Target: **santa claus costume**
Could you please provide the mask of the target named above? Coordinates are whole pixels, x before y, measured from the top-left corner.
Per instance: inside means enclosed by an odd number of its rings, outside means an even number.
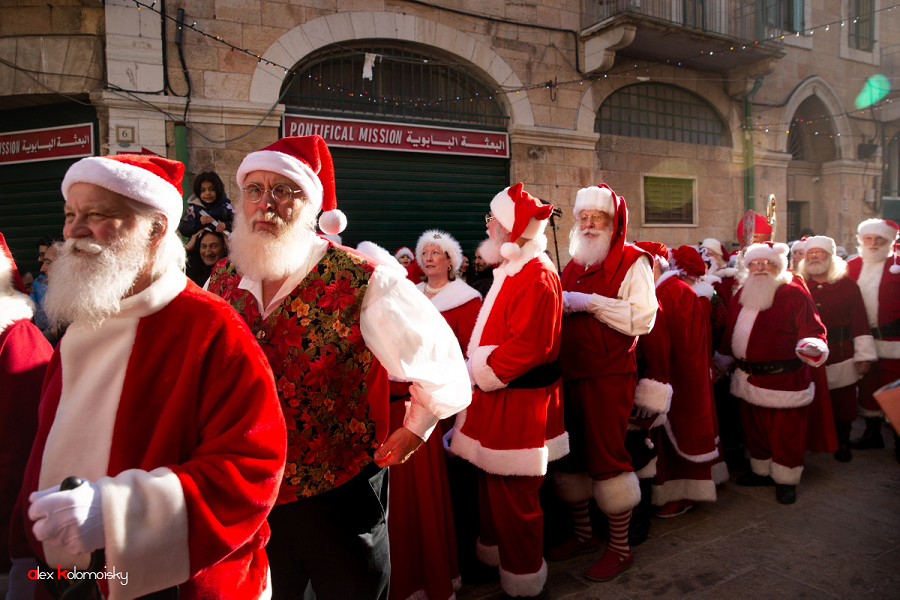
[[[3,235],[0,232],[0,540],[9,540],[9,524],[29,455],[38,427],[38,408],[44,374],[53,350],[41,333],[32,322],[34,304],[27,294]],[[8,544],[4,543],[0,545],[0,573],[8,572],[11,565],[8,552]]]
[[[830,255],[829,268],[822,277],[826,281],[817,281],[807,272],[808,260],[800,267],[827,332],[829,353],[825,368],[839,445],[835,457],[844,463],[852,458],[849,445],[850,429],[857,416],[857,382],[860,377],[856,363],[877,360],[875,344],[867,321],[864,302],[858,286],[852,277],[847,276],[847,265],[836,253],[836,247],[833,239],[823,236],[811,236],[805,242],[805,253],[821,249]]]
[[[549,462],[568,454],[568,438],[563,425],[559,355],[562,312],[562,292],[556,270],[545,254],[546,240],[543,232],[553,208],[528,195],[520,182],[494,196],[490,209],[513,240],[501,246],[506,262],[494,271],[494,282],[478,316],[468,348],[470,370],[476,388],[470,408],[458,415],[452,436],[451,451],[479,468],[480,536],[475,553],[484,564],[499,566],[502,589],[511,596],[534,596],[542,593],[548,570],[542,556],[543,516],[538,493]]]
[[[711,359],[708,309],[703,305],[695,290],[681,279],[682,274],[697,279],[705,273],[705,266],[698,252],[693,248],[682,246],[673,252],[673,268],[660,276],[656,283],[656,293],[670,344],[669,380],[673,389],[672,401],[662,431],[656,430],[653,441],[660,449],[653,489],[653,504],[661,508],[656,515],[663,517],[677,516],[693,506],[694,501],[716,501],[716,492],[712,474],[712,465],[721,458],[717,443],[716,425],[710,377]],[[658,322],[648,337],[660,326]]]
[[[869,371],[859,382],[859,406],[861,415],[866,419],[866,430],[862,437],[851,441],[851,449],[884,448],[884,443],[881,430],[884,420],[884,414],[873,397],[875,391],[900,377],[900,269],[895,252],[890,250],[885,258],[875,258],[865,261],[863,254],[872,252],[860,243],[860,255],[848,261],[848,275],[857,282],[864,301],[867,319],[874,339],[878,359]],[[898,225],[892,220],[870,219],[861,223],[858,228],[859,239],[868,233],[883,237],[891,247],[898,238]]]
[[[106,570],[127,573],[127,578],[99,580],[102,592],[111,600],[133,598],[177,585],[181,599],[221,597],[255,599],[268,594],[265,546],[270,534],[265,518],[274,503],[285,460],[284,422],[270,369],[249,331],[225,302],[201,290],[174,264],[154,266],[164,271],[143,291],[122,300],[120,311],[97,326],[77,319],[69,326],[48,367],[40,407],[40,422],[12,525],[10,548],[14,556],[36,556],[46,564],[85,570],[89,567],[90,554],[70,555],[62,546],[36,541],[27,512],[30,493],[57,485],[72,475],[95,482],[101,496]],[[75,183],[91,183],[163,211],[173,228],[181,214],[181,163],[160,158],[127,156],[85,158],[70,167],[61,185],[64,198]]]
[[[775,277],[777,288],[770,306],[759,309],[747,308],[741,301],[745,287],[738,290],[732,311],[720,353],[738,360],[731,382],[731,393],[741,399],[741,416],[752,472],[737,480],[740,485],[763,485],[774,480],[778,502],[789,503],[795,502],[795,487],[800,482],[807,442],[807,413],[816,391],[810,368],[824,364],[829,354],[823,326],[810,296],[803,284],[795,281],[787,268],[788,249],[786,244],[751,244],[744,254],[744,265],[755,261],[766,261],[778,273]]]
[[[736,269],[728,266],[729,255],[722,244],[714,238],[709,238],[702,240],[699,251],[709,259],[709,266],[706,275],[716,278],[711,281],[716,293],[722,300],[727,310],[737,284],[735,277]],[[708,251],[705,254],[704,249]]]
[[[604,231],[611,233],[609,249],[605,258],[589,266],[572,259],[563,271],[562,280],[569,305],[574,300],[585,307],[563,318],[563,345],[561,356],[565,384],[566,426],[572,438],[572,454],[558,466],[556,478],[557,495],[571,506],[573,514],[592,497],[610,521],[610,541],[603,556],[586,570],[586,576],[596,580],[609,580],[634,562],[627,539],[631,511],[641,499],[640,487],[625,446],[627,426],[634,405],[638,403],[652,412],[662,412],[668,403],[669,389],[663,384],[646,378],[638,385],[636,354],[637,336],[645,334],[653,327],[658,305],[654,294],[651,258],[644,250],[625,242],[628,215],[624,198],[618,196],[605,183],[580,190],[576,196],[574,214],[577,219],[600,212],[612,217]],[[596,537],[584,538],[577,528],[575,536],[563,545],[551,551],[557,559],[597,547]]]

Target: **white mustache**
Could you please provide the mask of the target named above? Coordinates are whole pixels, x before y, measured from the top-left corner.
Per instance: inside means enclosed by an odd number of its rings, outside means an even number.
[[[103,251],[104,247],[103,245],[90,238],[72,238],[65,241],[64,251],[71,253],[74,249],[88,254],[95,255],[99,254]]]
[[[285,226],[286,223],[276,212],[268,210],[262,213],[257,212],[252,215],[250,221],[251,226],[262,220],[273,222],[280,227]]]

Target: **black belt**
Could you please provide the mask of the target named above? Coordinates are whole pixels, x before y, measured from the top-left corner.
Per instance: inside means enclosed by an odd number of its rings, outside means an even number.
[[[900,336],[900,318],[889,324],[877,327],[871,329],[871,333],[876,340]]]
[[[850,340],[850,326],[848,325],[837,327],[829,327],[827,330],[827,340],[829,345],[834,345],[839,344],[846,340]]]
[[[799,358],[792,358],[792,359],[761,362],[751,362],[740,358],[735,365],[749,375],[768,375],[792,372],[801,368],[803,363]]]
[[[505,389],[538,389],[548,387],[561,379],[562,375],[559,358],[553,362],[540,365],[534,367],[522,375],[510,381],[507,385]]]

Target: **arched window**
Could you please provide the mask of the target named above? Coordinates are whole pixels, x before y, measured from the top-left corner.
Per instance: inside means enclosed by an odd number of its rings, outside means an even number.
[[[287,89],[282,100],[290,109],[345,116],[352,113],[367,117],[445,125],[449,123],[501,130],[507,129],[508,119],[492,90],[475,78],[465,65],[426,54],[424,48],[418,51],[382,43],[377,43],[351,45],[332,45],[306,58],[295,76],[286,80]]]
[[[659,83],[640,83],[624,87],[611,94],[602,105],[595,121],[595,132],[606,134],[688,143],[718,146],[730,146],[730,136],[726,125],[711,106],[704,100],[691,92],[675,86]]]

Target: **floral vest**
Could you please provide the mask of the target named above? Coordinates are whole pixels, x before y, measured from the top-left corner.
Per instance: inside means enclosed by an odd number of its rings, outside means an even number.
[[[260,344],[272,367],[287,427],[287,462],[278,500],[279,504],[325,492],[346,482],[372,461],[375,449],[380,445],[375,431],[379,410],[371,407],[369,372],[374,363],[383,372],[362,338],[360,326],[361,305],[374,265],[357,255],[330,245],[326,254],[290,295],[285,298],[268,318],[262,318],[251,293],[237,287],[242,279],[230,261],[217,265],[210,278],[209,291],[228,301],[243,318]]]

